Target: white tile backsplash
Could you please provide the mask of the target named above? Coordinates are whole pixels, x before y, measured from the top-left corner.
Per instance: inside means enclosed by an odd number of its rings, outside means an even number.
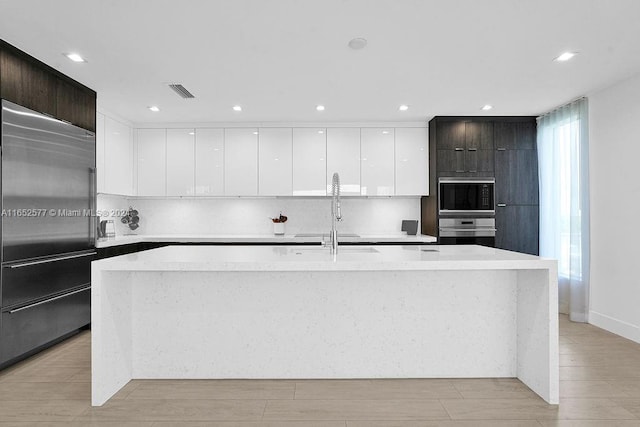
[[[327,232],[331,226],[331,198],[250,198],[164,199],[130,198],[116,196],[98,195],[98,209],[120,209],[132,206],[140,212],[140,228],[133,232],[116,217],[116,231],[118,235],[133,234],[273,234],[273,224],[269,218],[278,216],[281,212],[289,218],[286,224],[286,234]],[[342,233],[373,234],[389,234],[400,233],[402,219],[420,220],[420,197],[392,198],[342,198],[342,211],[343,221],[339,223],[338,228]]]

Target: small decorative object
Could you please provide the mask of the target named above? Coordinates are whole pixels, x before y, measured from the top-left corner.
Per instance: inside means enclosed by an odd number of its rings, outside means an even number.
[[[128,225],[131,230],[136,230],[139,226],[139,212],[131,207],[129,207],[129,209],[126,215],[122,217],[121,222]]]
[[[271,218],[271,219],[273,223],[274,234],[277,235],[284,235],[285,233],[285,222],[286,222],[288,218],[280,213],[278,217],[274,218]]]

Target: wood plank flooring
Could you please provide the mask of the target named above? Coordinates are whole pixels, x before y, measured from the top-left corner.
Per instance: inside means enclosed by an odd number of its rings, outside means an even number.
[[[309,380],[165,380],[161,381],[133,380],[103,407],[90,407],[90,332],[86,331],[29,359],[0,372],[0,427],[15,426],[58,427],[100,426],[121,427],[135,426],[166,427],[176,426],[253,427],[549,427],[640,426],[640,345],[589,325],[574,323],[560,316],[560,406],[548,405],[517,379]]]

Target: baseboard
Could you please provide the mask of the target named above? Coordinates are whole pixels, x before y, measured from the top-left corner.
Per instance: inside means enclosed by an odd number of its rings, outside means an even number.
[[[640,327],[602,314],[594,311],[590,311],[589,318],[589,323],[633,341],[640,343]]]

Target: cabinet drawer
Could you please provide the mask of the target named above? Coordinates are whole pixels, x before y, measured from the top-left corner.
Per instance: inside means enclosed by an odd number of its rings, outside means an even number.
[[[30,301],[59,293],[68,289],[77,288],[90,283],[91,269],[91,262],[95,257],[95,251],[85,253],[73,254],[53,259],[4,265],[2,269],[2,307],[6,308],[29,302]]]
[[[3,312],[0,324],[0,365],[29,351],[48,343],[90,323],[91,312],[90,301],[91,295],[90,288],[88,287],[26,307]]]

